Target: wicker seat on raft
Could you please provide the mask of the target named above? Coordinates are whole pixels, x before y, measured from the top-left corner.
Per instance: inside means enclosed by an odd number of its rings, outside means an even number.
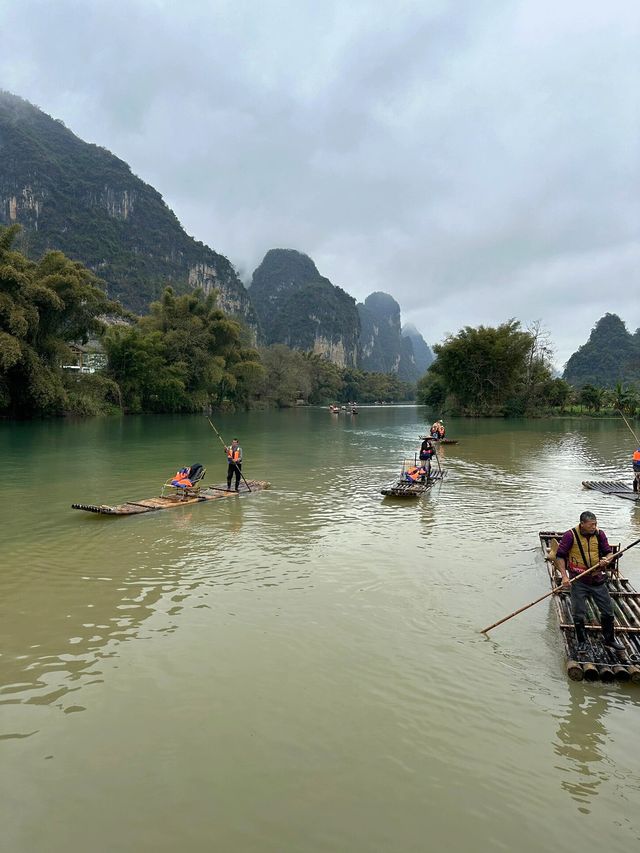
[[[206,469],[201,463],[195,463],[189,467],[179,469],[177,473],[163,484],[161,493],[161,497],[165,497],[166,490],[170,490],[173,495],[184,497],[197,494],[201,487],[201,483],[206,474]]]

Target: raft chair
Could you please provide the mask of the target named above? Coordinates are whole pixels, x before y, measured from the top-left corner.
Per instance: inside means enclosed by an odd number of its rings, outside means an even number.
[[[201,487],[201,482],[204,478],[206,474],[206,469],[201,463],[195,463],[187,468],[182,468],[172,477],[163,484],[161,493],[161,497],[166,497],[165,493],[167,489],[172,490],[173,495],[178,495],[182,497],[191,496],[198,493]]]

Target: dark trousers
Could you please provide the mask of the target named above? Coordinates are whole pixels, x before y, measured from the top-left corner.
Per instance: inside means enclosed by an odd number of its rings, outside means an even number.
[[[586,602],[588,597],[592,598],[600,613],[601,621],[603,617],[613,617],[614,613],[612,601],[606,583],[595,585],[590,585],[581,581],[577,581],[571,585],[571,605],[574,623],[579,622],[584,624],[586,617]]]
[[[228,467],[227,476],[227,488],[231,488],[231,480],[235,472],[235,489],[238,491],[241,474],[241,463],[229,463]]]

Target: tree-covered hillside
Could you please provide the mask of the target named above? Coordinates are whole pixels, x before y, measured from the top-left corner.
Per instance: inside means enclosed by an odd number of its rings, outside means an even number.
[[[321,275],[311,259],[298,251],[287,249],[273,249],[268,251],[259,267],[254,272],[249,292],[259,318],[263,340],[268,345],[280,343],[304,351],[315,352],[342,366],[356,366],[360,326],[354,298]]]
[[[630,334],[621,318],[615,314],[607,313],[594,326],[587,342],[574,353],[567,362],[564,373],[564,379],[577,387],[588,385],[604,388],[612,388],[619,382],[637,382],[640,378],[640,329],[634,335]]]
[[[143,313],[168,284],[180,293],[200,286],[205,292],[217,287],[220,293],[219,304],[227,312],[255,326],[255,316],[246,292],[230,262],[205,245],[189,237],[157,191],[134,175],[127,164],[103,148],[82,141],[61,123],[15,95],[0,91],[0,225],[22,224],[23,230],[19,244],[31,258],[38,258],[47,250],[60,250],[72,259],[80,261],[106,282],[109,296],[120,301],[129,309]]]

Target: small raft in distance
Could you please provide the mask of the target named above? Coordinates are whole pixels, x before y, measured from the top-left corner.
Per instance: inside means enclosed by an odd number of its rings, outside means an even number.
[[[583,481],[582,485],[585,488],[598,491],[604,494],[616,496],[625,499],[631,500],[635,502],[640,501],[640,493],[634,491],[624,481]]]
[[[238,492],[234,490],[228,490],[225,485],[214,485],[205,487],[197,492],[156,497],[137,501],[130,501],[117,505],[72,504],[73,509],[104,515],[125,516],[140,514],[179,507],[202,502],[243,495],[271,488],[267,481],[248,481],[249,489],[243,482]]]

